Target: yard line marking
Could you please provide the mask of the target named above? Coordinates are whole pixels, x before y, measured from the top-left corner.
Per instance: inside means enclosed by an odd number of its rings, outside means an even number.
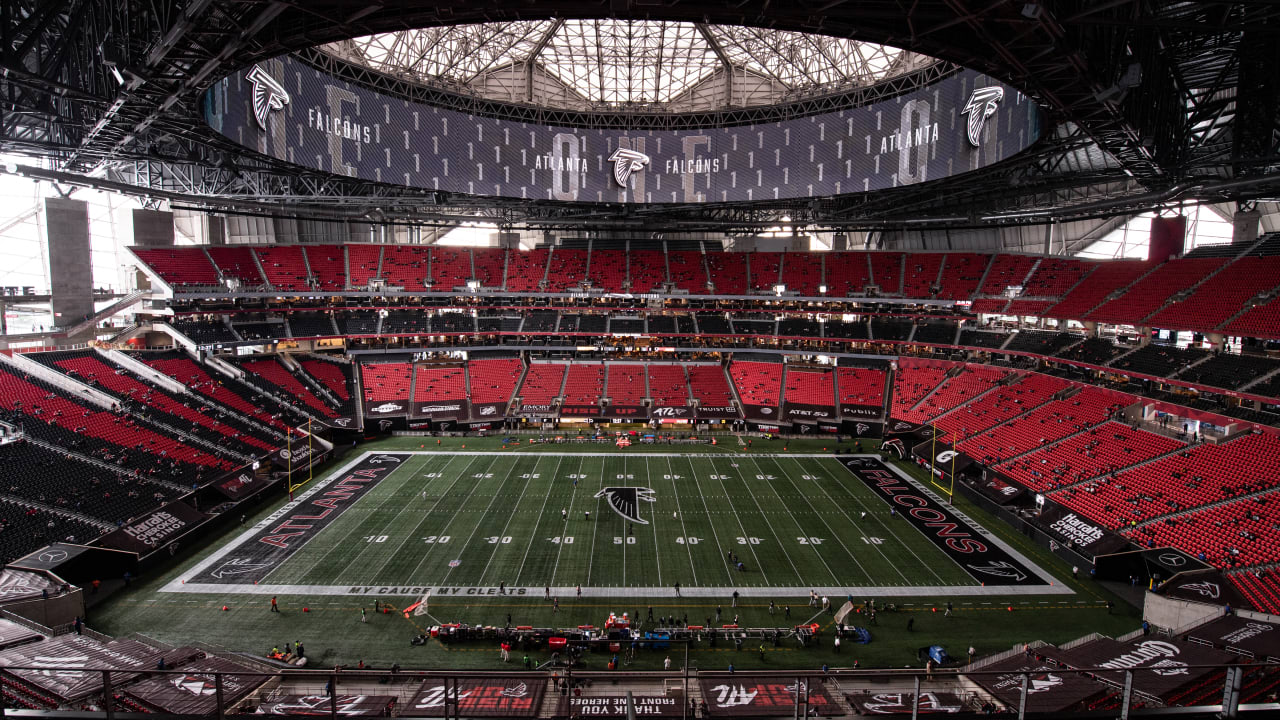
[[[667,460],[670,478],[673,489],[673,497],[675,500],[680,519],[681,531],[685,539],[685,545],[689,558],[692,575],[695,587],[697,584],[697,578],[696,565],[692,556],[691,548],[688,542],[688,535],[683,510],[680,504],[678,496],[678,486],[676,482],[674,470],[668,456]]]
[[[603,498],[597,497],[597,503],[596,507],[597,519],[592,528],[592,545],[591,552],[588,558],[587,579],[587,584],[590,585],[591,575],[593,569],[594,551],[600,523],[600,508]],[[602,461],[600,469],[600,483],[596,495],[605,487],[605,463]]]
[[[432,554],[436,548],[440,546],[440,542],[427,549],[409,574],[410,578],[416,576],[423,565]],[[459,508],[465,507],[467,502],[472,496],[481,483],[477,482],[472,485],[470,490],[459,505]],[[456,511],[445,521],[442,531],[447,529],[458,517],[460,511]],[[485,472],[492,468],[497,459],[496,456],[484,469]],[[466,548],[462,547],[459,551],[459,553],[465,552]],[[473,525],[473,534],[475,528]]]
[[[711,512],[706,502],[706,496],[701,487],[700,482],[697,477],[697,471],[692,462],[686,455],[685,458],[690,467],[690,472],[698,489],[698,494],[702,501],[704,512],[707,516],[708,524],[711,528],[716,541],[718,553],[723,550],[726,558],[730,551],[726,551],[719,541],[715,523],[710,519]],[[723,566],[726,572],[727,584],[732,584],[733,579],[732,575],[732,571],[727,562],[723,562]],[[713,464],[712,468],[715,469]],[[763,575],[763,569],[761,571]]]
[[[818,484],[816,480],[810,480],[823,495],[827,498],[831,505],[837,508],[845,517],[853,527],[860,529],[858,524],[847,511],[845,511],[840,503],[837,503],[822,485]],[[872,545],[871,547],[877,551],[881,556],[899,575],[902,578],[904,585],[911,585],[911,582],[899,568],[897,563],[887,558],[880,546]],[[895,540],[902,544],[901,539],[894,534]],[[800,490],[797,484],[793,482],[793,486],[803,494]],[[781,463],[776,460],[774,462],[781,467]],[[935,574],[934,577],[941,581],[942,579]],[[853,497],[852,493],[848,493],[850,497]],[[822,467],[821,462],[817,466]],[[788,474],[788,479],[791,479]]]
[[[658,545],[657,520],[660,514],[656,509],[656,502],[651,508],[651,527],[654,537],[654,545],[655,561],[657,569],[658,586],[663,586],[660,556],[660,551]],[[648,458],[645,458],[645,474],[646,484],[650,486],[654,484],[650,471]]]
[[[757,508],[760,515],[764,518],[769,529],[782,552],[795,572],[797,580],[803,582],[804,576],[795,564],[768,516],[763,509],[755,495],[746,484],[746,478],[741,479],[745,491]],[[836,582],[839,582],[828,566],[828,571]],[[736,508],[734,511],[736,517]],[[759,469],[758,463],[756,466]],[[755,463],[753,458],[753,464]],[[792,518],[794,522],[794,516]]]
[[[844,550],[848,557],[859,569],[868,580],[872,579],[871,576],[857,559],[853,552],[845,545],[843,541],[832,527],[821,516],[805,494],[801,492],[797,485],[792,479],[785,466],[781,462],[774,460],[773,462],[779,469],[787,479],[788,483],[796,490],[798,494],[824,525]],[[821,554],[815,546],[815,551],[821,559]],[[838,583],[841,579],[836,577],[833,571],[833,576]],[[824,559],[823,561],[830,571],[831,569]],[[755,466],[760,467],[758,461]]]
[[[936,573],[929,564],[925,563],[915,551],[912,545],[904,541],[900,535],[876,513],[865,505],[861,498],[851,492],[847,495],[863,510],[868,511],[868,517],[880,526],[911,554],[915,557],[920,566],[924,567],[931,575],[941,583],[946,584],[946,580]],[[835,474],[830,472],[826,463],[819,464],[826,476],[838,485],[843,485]],[[826,490],[814,479],[812,482],[820,488],[825,494]],[[848,472],[841,464],[840,470],[843,474]],[[922,537],[920,533],[913,530],[916,536]],[[839,463],[833,458],[827,458],[832,462]],[[840,509],[844,510],[842,505],[836,504]],[[846,514],[852,522],[852,517]],[[950,561],[955,564],[954,560]]]
[[[484,516],[475,522],[466,542],[464,543],[463,548],[470,548],[471,542],[483,521],[483,517],[487,517],[492,510],[494,503],[500,495],[501,489],[506,486],[517,463],[514,462],[509,465],[501,483],[494,489],[494,493],[484,512]],[[450,566],[439,585],[449,585],[447,581],[455,568]],[[537,461],[534,462],[534,469],[537,465]],[[497,548],[493,549],[496,553]],[[480,483],[475,484],[478,487]],[[501,540],[499,536],[499,545]]]
[[[558,567],[564,548],[563,539],[557,549],[555,561],[551,577],[546,580],[548,586],[555,582],[556,575],[558,571]],[[568,529],[568,521],[573,515],[573,500],[577,493],[573,493],[570,497],[565,518],[561,532],[562,539]],[[576,474],[581,475],[585,462],[580,460],[577,473]],[[594,533],[593,536],[593,545],[591,553],[594,554]]]
[[[760,570],[763,581],[765,574],[763,564],[760,562],[759,557],[755,550],[753,545],[748,540],[747,547],[751,552],[754,559],[756,567]],[[732,514],[737,521],[745,537],[750,535],[750,533],[746,531],[742,520],[731,503],[729,503],[727,512]],[[781,547],[781,543],[775,532],[775,541],[779,542],[779,546],[783,553],[791,564],[796,573],[797,580],[801,580],[801,575],[798,570],[790,559],[784,548]],[[731,496],[722,478],[718,481],[724,493],[727,502]],[[757,509],[763,517],[763,511],[757,503]],[[712,474],[719,478],[725,477],[723,473],[718,474]]]
[[[408,472],[398,486],[390,492],[390,496],[373,508],[372,515],[380,512],[396,494],[408,484],[413,478],[418,468],[414,468],[413,472]],[[349,537],[360,528],[360,521],[354,520],[351,528],[346,531],[329,547],[334,548],[344,547]],[[265,583],[272,578],[281,570],[290,565],[289,559],[301,559],[303,548],[299,547],[288,559],[261,580]],[[303,569],[297,570],[297,579],[303,578],[314,569],[318,563],[312,562]],[[392,477],[407,470],[408,462],[391,472],[383,481],[388,480]],[[338,522],[342,517],[346,517],[348,512],[362,504],[358,502],[347,507],[334,522]],[[307,539],[308,544],[311,540],[328,533],[320,532]],[[369,548],[363,548],[356,554],[357,558]],[[289,578],[293,573],[284,573],[285,578]],[[419,467],[426,464],[424,458]],[[369,498],[367,493],[361,500]],[[325,530],[332,530],[332,525]],[[343,567],[344,572],[347,566]]]
[[[526,545],[526,549],[522,556],[520,565],[518,569],[514,585],[518,585],[526,563],[529,552],[537,538],[537,534],[539,523],[535,522],[533,529],[534,535]],[[556,465],[551,478],[551,486],[553,487],[559,477],[558,473],[563,460],[563,456],[558,456]],[[544,495],[544,499],[538,514],[539,521],[545,514],[546,506],[551,494],[549,489]],[[562,546],[564,534],[561,532],[561,543],[558,545]],[[558,561],[558,554],[559,550],[557,550],[557,563]]]
[[[454,475],[453,480],[445,490],[414,526],[413,531],[407,534],[397,547],[382,563],[375,572],[370,575],[371,581],[376,581],[378,574],[382,572],[388,563],[395,559],[403,548],[405,543],[417,536],[418,529],[431,515],[439,504],[449,493],[460,478],[469,470],[475,459],[467,460],[467,464],[462,473]],[[454,458],[450,458],[440,473],[440,480],[444,478],[443,472],[452,464]],[[412,503],[406,503],[405,508],[399,512],[402,513],[410,507]],[[428,478],[428,486],[433,478]],[[400,513],[396,513],[398,519]]]
[[[531,471],[524,474],[529,475],[521,492],[511,510],[508,514],[508,518],[500,533],[500,537],[504,536],[512,520],[520,508],[522,500],[534,478],[538,465],[537,461]],[[501,548],[501,543],[495,545],[495,547],[483,569],[480,576],[479,582],[483,583],[493,559]],[[526,547],[531,546],[537,537],[531,537]],[[553,484],[555,479],[554,470],[551,479]],[[556,469],[560,468],[558,459]],[[536,532],[536,522],[533,530]],[[523,559],[521,566],[523,568]]]

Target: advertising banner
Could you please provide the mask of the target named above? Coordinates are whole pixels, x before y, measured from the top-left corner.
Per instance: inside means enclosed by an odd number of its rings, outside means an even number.
[[[389,401],[366,401],[364,412],[366,416],[375,417],[391,417],[404,416],[408,410],[408,402],[399,400]]]
[[[1059,542],[1067,547],[1081,550],[1092,555],[1115,553],[1129,546],[1129,540],[1105,528],[1097,523],[1055,503],[1047,501],[1036,523]]]
[[[806,422],[829,421],[836,420],[836,407],[794,403],[784,403],[784,417],[794,422]]]
[[[879,421],[883,415],[883,408],[879,406],[862,406],[840,405],[840,417],[853,420],[864,420]]]
[[[655,406],[651,412],[651,417],[655,419],[666,420],[691,420],[695,417],[694,409],[687,406],[682,405],[678,406]]]
[[[521,679],[447,680],[433,678],[425,681],[415,696],[399,715],[411,717],[519,717],[536,717],[547,682],[532,678],[527,681]]]
[[[474,420],[499,420],[505,417],[507,408],[507,403],[471,403],[471,418]]]
[[[644,406],[610,405],[603,415],[612,418],[646,420],[648,419],[648,409]]]
[[[738,419],[740,416],[736,407],[732,405],[726,406],[717,406],[699,405],[695,412],[696,419]]]
[[[746,419],[776,423],[781,420],[779,409],[773,406],[749,405],[743,404],[743,412]]]
[[[562,717],[609,717],[628,718],[627,696],[611,695],[613,696],[562,697],[559,706],[558,715]],[[632,699],[636,717],[683,717],[683,706],[677,697],[632,695]]]
[[[824,716],[842,714],[842,710],[820,684],[809,684],[797,679],[775,680],[731,679],[701,679],[699,683],[708,714],[712,716],[735,717],[794,716],[798,705],[803,708],[806,704],[810,713]]]
[[[956,450],[950,444],[930,440],[921,443],[912,448],[913,455],[923,461],[927,466],[932,465],[934,474],[948,480],[953,472],[958,475],[963,473],[973,462],[972,458]]]
[[[560,416],[565,418],[578,417],[588,417],[593,418],[602,416],[602,412],[599,405],[563,405],[560,409]]]
[[[416,419],[426,418],[431,419],[445,418],[459,420],[467,418],[469,406],[465,399],[456,399],[454,400],[441,400],[430,402],[414,403],[409,417]]]
[[[101,538],[99,544],[105,547],[135,552],[146,555],[179,538],[205,522],[209,517],[181,501],[174,501],[140,519],[125,525]]]

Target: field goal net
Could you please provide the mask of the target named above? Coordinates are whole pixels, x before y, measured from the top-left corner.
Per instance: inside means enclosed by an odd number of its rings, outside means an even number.
[[[413,616],[425,616],[429,614],[429,605],[430,591],[426,591],[420,599],[405,608],[404,613],[405,617],[409,618]]]

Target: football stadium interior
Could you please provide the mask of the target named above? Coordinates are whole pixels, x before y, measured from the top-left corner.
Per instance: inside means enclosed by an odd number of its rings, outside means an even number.
[[[0,125],[0,715],[26,717],[294,715],[481,718],[692,717],[1280,717],[1280,6],[1261,2],[873,0],[365,1],[3,0]]]

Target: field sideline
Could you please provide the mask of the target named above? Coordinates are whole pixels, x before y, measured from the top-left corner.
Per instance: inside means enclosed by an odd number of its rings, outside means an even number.
[[[948,517],[950,539],[962,534],[972,540],[943,542],[924,533],[873,488],[831,454],[681,454],[637,452],[509,453],[481,451],[425,452],[362,452],[161,588],[168,593],[415,596],[444,595],[555,597],[677,596],[700,597],[807,597],[810,590],[837,597],[1055,595],[1073,592],[1019,552],[895,468],[893,481],[920,503],[932,501],[929,518]],[[959,542],[988,544],[1001,560],[977,563],[951,549]],[[989,569],[1002,564],[1024,567],[1025,584],[1012,584]],[[867,456],[850,464],[879,463]]]

